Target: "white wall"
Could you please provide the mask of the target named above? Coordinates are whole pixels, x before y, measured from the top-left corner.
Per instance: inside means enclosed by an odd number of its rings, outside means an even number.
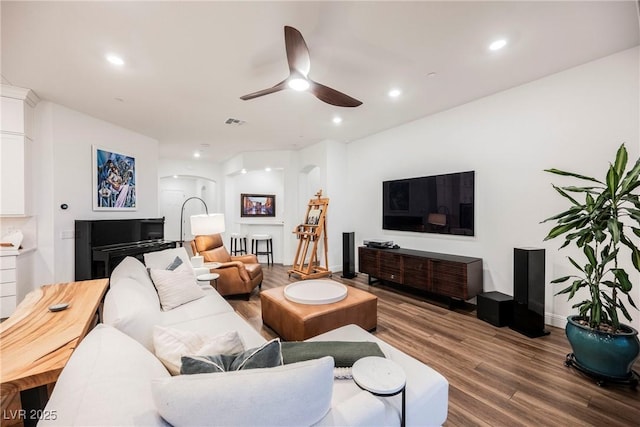
[[[549,184],[560,180],[542,171],[546,168],[554,167],[603,177],[621,142],[626,141],[630,159],[637,159],[640,153],[639,130],[639,96],[638,47],[467,104],[348,144],[348,208],[358,243],[366,238],[385,237],[404,247],[483,258],[485,291],[496,290],[513,296],[513,248],[526,246],[546,248],[546,281],[567,274],[567,251],[558,252],[561,241],[542,242],[551,225],[539,223],[546,218],[567,208]],[[382,230],[382,180],[462,171],[476,170],[475,215],[476,235],[472,237],[447,236]],[[564,297],[553,297],[554,288],[548,286],[546,294],[547,321],[564,327],[564,317],[572,312]],[[640,275],[633,274],[635,303],[640,303]],[[640,326],[640,315],[634,310],[634,327]]]
[[[158,144],[156,140],[50,102],[39,102],[35,112],[35,149],[38,155],[33,166],[35,192],[31,196],[35,198],[36,213],[38,220],[38,244],[36,268],[33,286],[55,282],[70,281],[74,279],[74,241],[72,237],[75,219],[109,219],[158,217]],[[137,211],[92,211],[92,145],[96,145],[136,157],[137,181]],[[69,205],[67,211],[60,208],[62,203]],[[71,233],[68,238],[62,238],[63,233]]]

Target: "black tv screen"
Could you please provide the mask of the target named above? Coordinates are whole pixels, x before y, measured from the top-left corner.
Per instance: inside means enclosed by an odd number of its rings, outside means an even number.
[[[475,171],[464,172],[387,181],[383,181],[383,229],[391,230],[461,235],[474,236],[474,191]]]

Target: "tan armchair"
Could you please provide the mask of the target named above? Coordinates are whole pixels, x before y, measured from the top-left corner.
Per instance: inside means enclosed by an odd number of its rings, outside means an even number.
[[[223,244],[222,238],[220,234],[204,235],[196,236],[191,243],[191,248],[194,254],[197,253],[203,257],[205,262],[216,262],[221,263],[220,267],[212,271],[220,275],[217,281],[217,290],[222,295],[249,294],[257,287],[261,287],[263,276],[262,268],[258,261],[256,256],[252,254],[236,256],[231,256]]]

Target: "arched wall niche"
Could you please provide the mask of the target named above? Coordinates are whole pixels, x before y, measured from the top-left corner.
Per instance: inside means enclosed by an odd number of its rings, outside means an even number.
[[[198,199],[193,199],[184,204],[189,197],[197,197],[202,199],[206,204],[209,213],[219,212],[219,190],[215,181],[204,177],[187,175],[160,176],[159,185],[159,215],[165,217],[165,240],[190,240],[194,237],[190,234],[190,215],[205,213],[205,206]],[[180,218],[183,204],[184,208],[182,229],[184,237],[180,237]]]

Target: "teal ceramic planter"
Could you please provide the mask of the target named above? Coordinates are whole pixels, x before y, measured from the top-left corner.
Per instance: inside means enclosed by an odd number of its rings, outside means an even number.
[[[628,325],[620,325],[625,332],[613,334],[593,330],[587,326],[580,325],[576,320],[580,320],[580,316],[569,316],[565,332],[573,351],[575,360],[583,369],[599,376],[622,380],[632,377],[632,366],[640,354],[640,343],[638,337],[638,331]]]

